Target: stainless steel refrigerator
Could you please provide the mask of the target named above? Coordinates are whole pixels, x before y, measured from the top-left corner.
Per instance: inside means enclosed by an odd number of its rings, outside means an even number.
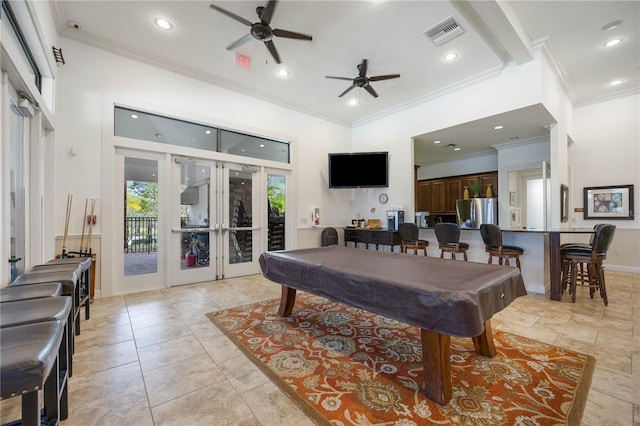
[[[480,225],[485,223],[492,224],[497,224],[498,219],[497,200],[496,198],[472,198],[465,200],[457,200],[456,204],[457,222],[460,227],[465,228],[478,229]]]

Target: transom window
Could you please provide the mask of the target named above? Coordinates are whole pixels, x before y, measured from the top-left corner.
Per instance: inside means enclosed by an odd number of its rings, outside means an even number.
[[[218,128],[204,124],[191,122],[121,107],[116,107],[114,121],[115,125],[114,134],[117,136],[206,150],[285,163],[290,163],[290,148],[289,143]]]

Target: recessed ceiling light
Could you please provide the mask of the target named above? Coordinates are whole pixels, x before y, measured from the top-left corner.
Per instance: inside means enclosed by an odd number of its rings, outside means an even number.
[[[496,125],[498,126],[494,126],[494,130],[500,130],[504,128],[504,126],[500,125]]]
[[[137,119],[138,117],[139,116],[135,114],[131,114],[131,118],[133,119]]]
[[[462,149],[460,147],[456,147],[452,149],[455,151],[459,151]]]
[[[156,18],[155,21],[156,25],[161,28],[167,30],[173,29],[172,28],[173,26],[171,22],[164,18]]]
[[[612,47],[617,45],[621,43],[623,39],[617,38],[609,41],[604,44],[604,47]]]
[[[458,56],[457,53],[451,52],[447,54],[446,54],[443,59],[447,62],[451,62],[457,59]]]
[[[432,143],[436,144],[440,144],[442,142],[440,140],[436,140]]]
[[[612,81],[608,84],[611,86],[617,86],[623,83],[625,81],[621,79],[617,79]]]
[[[617,28],[618,26],[622,24],[622,20],[616,20],[607,24],[602,27],[602,30],[607,31]]]
[[[265,146],[264,144],[261,144],[259,145],[261,148]]]
[[[161,138],[164,136],[160,133],[155,133],[155,135],[157,138]]]
[[[211,130],[207,130],[206,129],[205,134],[210,134],[213,132]]]
[[[348,105],[352,106],[356,106],[360,104],[360,101],[358,99],[354,98],[353,98],[348,101]]]
[[[281,68],[277,70],[277,75],[280,77],[284,78],[289,76],[290,75],[289,71],[283,68]]]

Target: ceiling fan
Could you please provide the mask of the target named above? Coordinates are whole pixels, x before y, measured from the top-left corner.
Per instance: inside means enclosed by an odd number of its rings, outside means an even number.
[[[264,43],[276,62],[280,65],[281,61],[278,52],[272,40],[273,36],[280,37],[312,41],[312,36],[307,35],[285,30],[277,29],[272,29],[269,25],[274,12],[277,0],[272,0],[267,3],[266,7],[260,6],[256,8],[256,12],[260,21],[255,23],[250,22],[250,21],[220,7],[210,3],[211,8],[218,11],[231,18],[250,27],[250,33],[244,36],[227,46],[226,50],[231,50],[247,42],[253,38]]]
[[[339,95],[340,98],[354,88],[357,87],[363,88],[373,96],[378,98],[378,95],[372,87],[371,88],[370,82],[392,79],[400,77],[400,74],[380,75],[381,76],[367,77],[366,75],[368,63],[368,59],[363,59],[362,63],[358,64],[357,68],[359,71],[359,75],[353,79],[345,77],[326,76],[326,78],[343,80],[352,81],[352,85]]]

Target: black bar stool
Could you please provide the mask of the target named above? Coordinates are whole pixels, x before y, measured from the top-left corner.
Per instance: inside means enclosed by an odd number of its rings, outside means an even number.
[[[572,297],[572,303],[576,301],[576,291],[579,265],[586,264],[588,278],[586,286],[583,280],[582,285],[589,287],[590,293],[590,297],[593,299],[595,291],[599,291],[605,306],[608,306],[608,300],[606,291],[603,262],[606,258],[607,252],[613,240],[615,234],[616,226],[609,224],[602,224],[596,228],[590,247],[568,246],[561,248],[562,263],[563,267],[562,278],[563,288],[569,287],[569,292]]]
[[[463,253],[464,261],[468,261],[467,252],[470,244],[459,241],[460,237],[460,229],[457,224],[451,223],[436,223],[434,230],[435,234],[438,241],[441,252],[440,258],[444,258],[444,253],[446,252],[451,253],[451,258],[456,261],[456,253]]]
[[[408,222],[406,222],[399,225],[398,230],[400,234],[401,238],[401,249],[403,253],[407,253],[408,249],[412,249],[415,255],[417,255],[418,250],[423,249],[423,255],[427,257],[427,248],[429,245],[429,241],[419,239],[419,230],[416,224]]]
[[[53,282],[49,283],[35,284],[27,286],[19,286],[0,288],[0,303],[11,302],[16,301],[61,296],[62,294],[62,284],[58,282]]]
[[[61,321],[47,321],[4,328],[0,329],[0,384],[0,399],[6,399],[18,396],[22,397],[22,415],[21,424],[25,426],[38,426],[42,424],[59,424],[59,420],[67,416],[67,380],[66,371],[61,373],[59,352],[63,346],[62,341],[65,328]],[[40,405],[39,390],[44,390],[44,412],[41,414]]]
[[[0,328],[12,327],[26,324],[58,320],[65,326],[65,334],[63,337],[63,346],[62,355],[60,359],[61,365],[61,369],[66,370],[72,376],[73,331],[72,322],[72,302],[70,297],[66,296],[61,297],[51,297],[25,300],[3,303],[0,310]]]
[[[503,245],[502,240],[502,232],[499,226],[491,224],[482,224],[480,227],[480,231],[485,247],[486,252],[489,254],[488,264],[492,264],[492,257],[498,257],[500,265],[503,265],[503,258],[506,265],[510,266],[510,259],[515,258],[518,269],[521,269],[520,261],[519,257],[524,254],[524,249],[517,246],[507,245]]]

